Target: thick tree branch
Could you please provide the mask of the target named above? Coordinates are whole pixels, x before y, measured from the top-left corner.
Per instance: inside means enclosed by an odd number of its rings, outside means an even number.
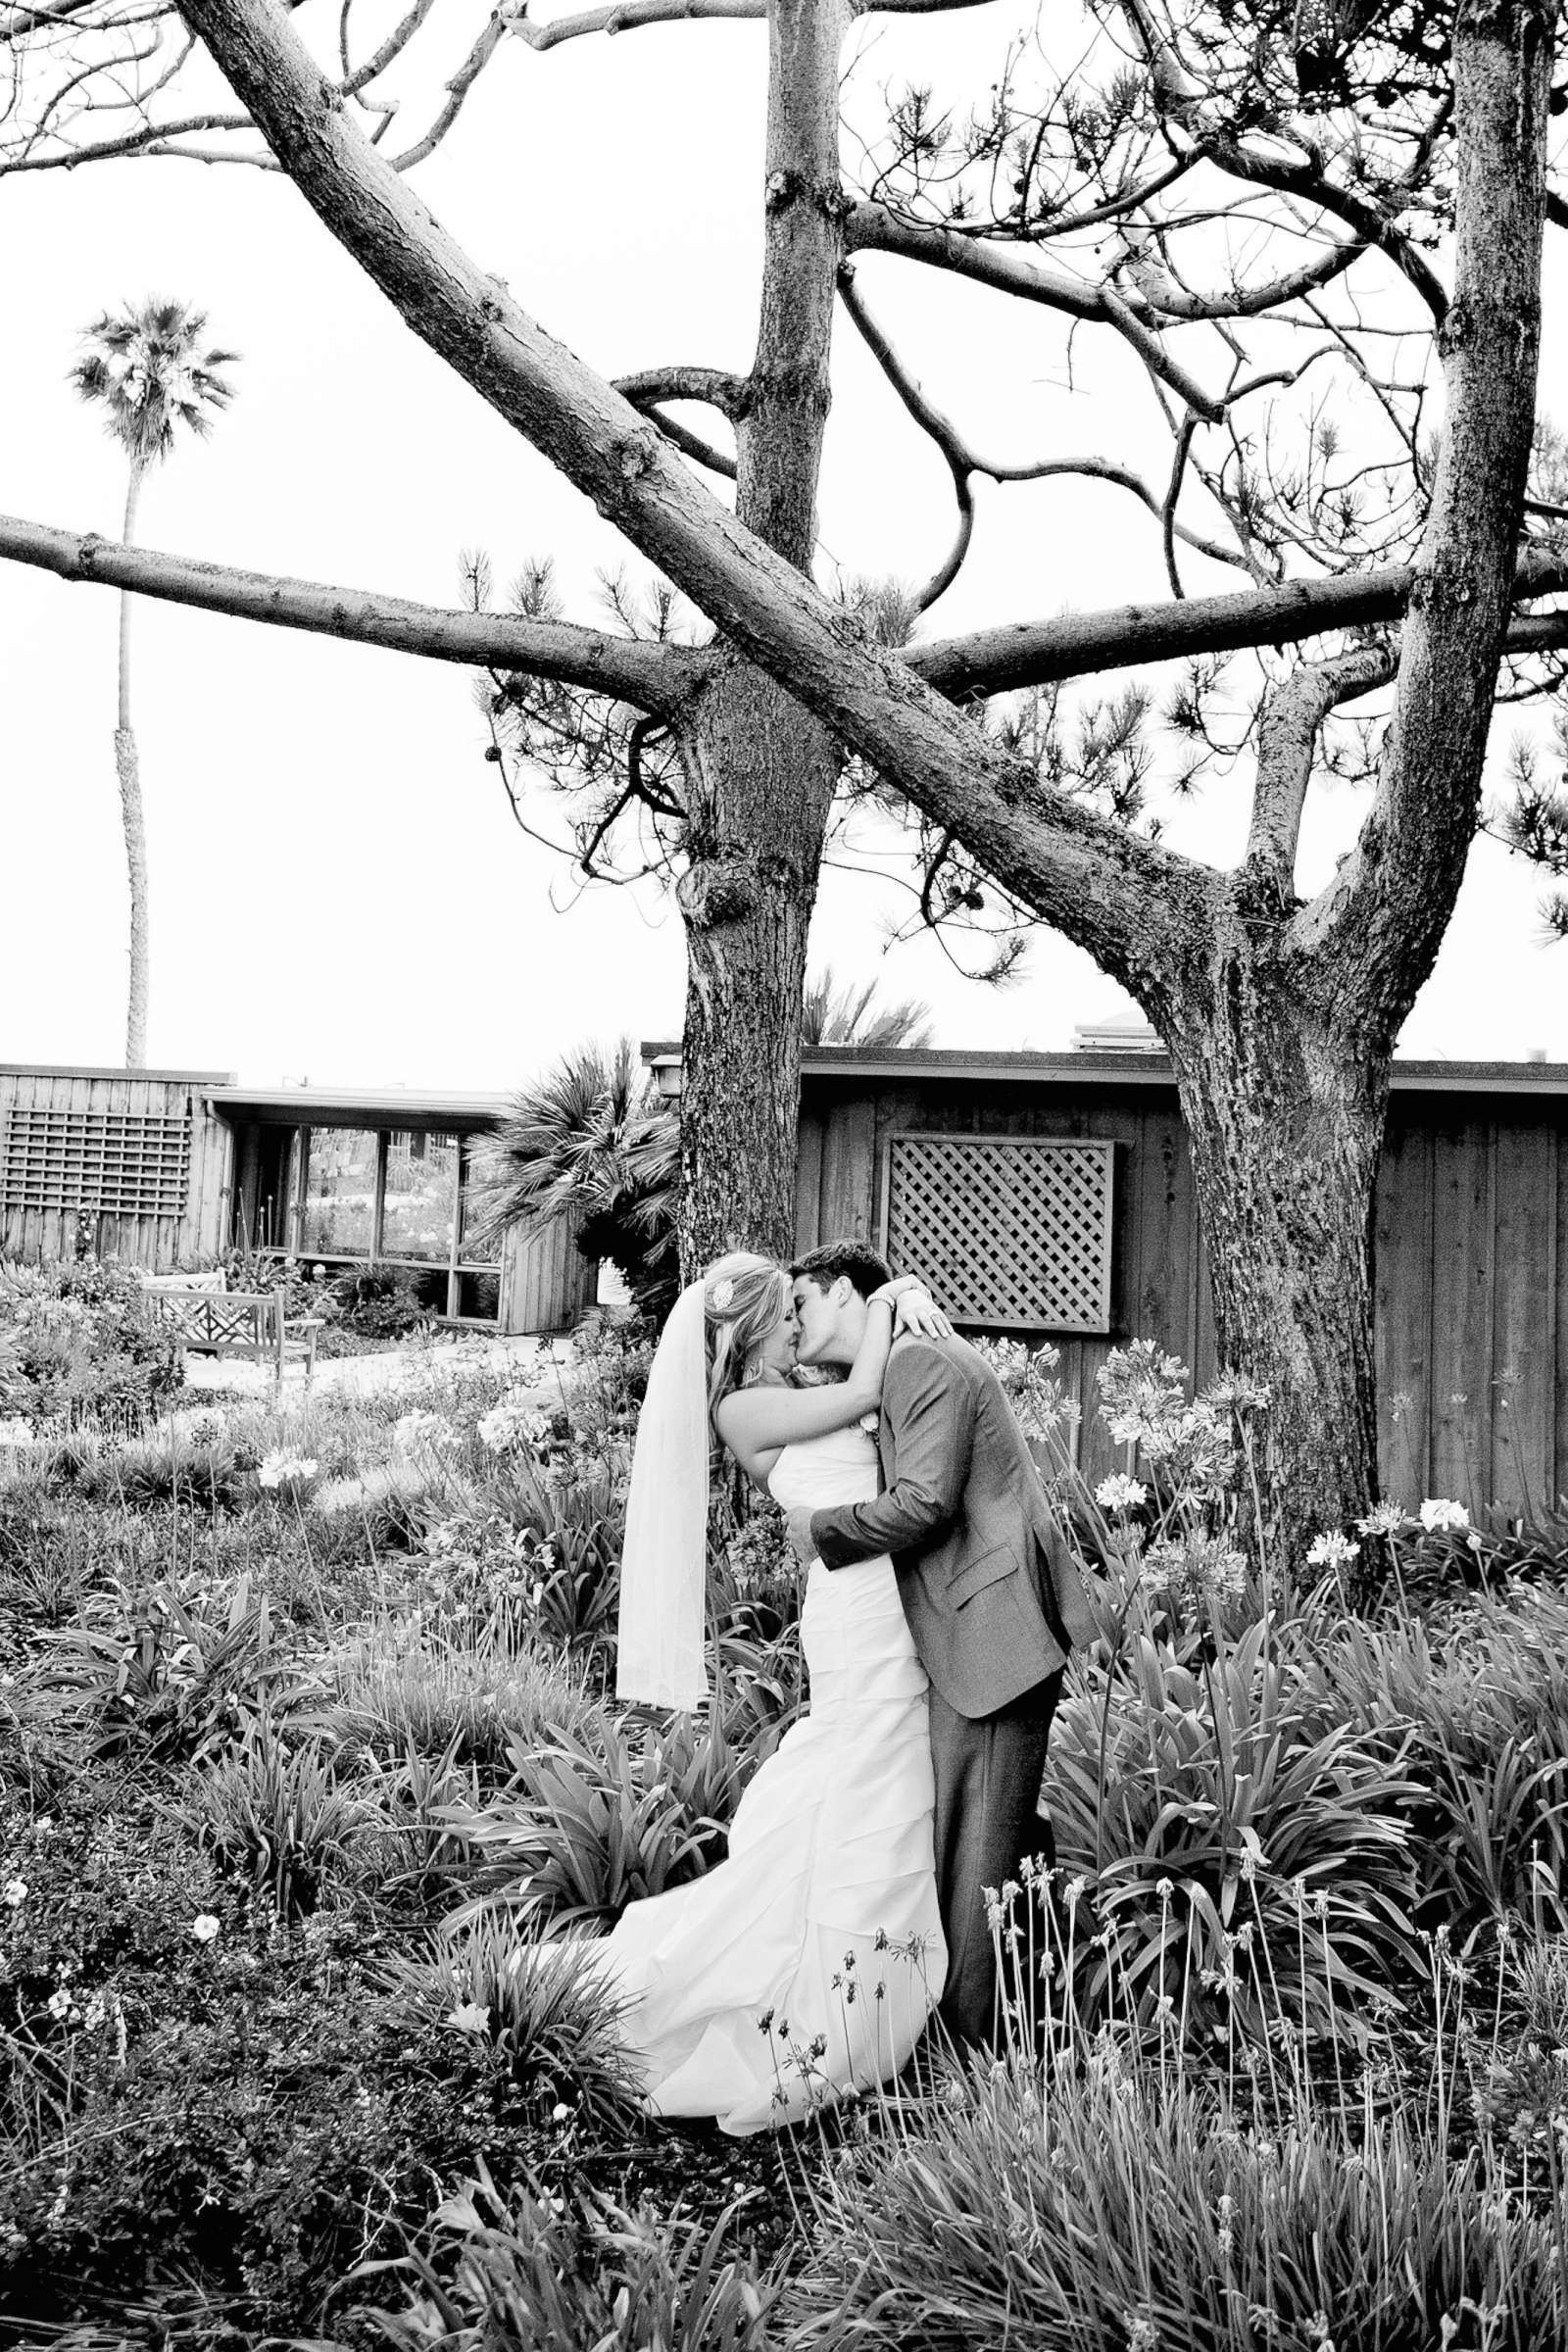
[[[1123,242],[1129,251],[1128,271],[1137,294],[1135,309],[1148,311],[1174,321],[1211,321],[1260,316],[1282,308],[1309,292],[1318,290],[1346,272],[1368,248],[1365,240],[1358,238],[1334,244],[1314,261],[1250,290],[1235,289],[1222,295],[1192,293],[1177,285],[1166,272],[1147,258],[1148,232],[1131,225],[1123,229]]]
[[[1393,720],[1377,794],[1354,850],[1330,885],[1293,926],[1299,944],[1316,954],[1321,980],[1355,1029],[1377,1045],[1391,1042],[1433,961],[1452,910],[1479,815],[1480,781],[1509,611],[1534,418],[1539,344],[1546,138],[1555,12],[1549,0],[1459,0],[1453,34],[1458,225],[1453,299],[1439,337],[1446,411],[1426,531],[1404,627]]]
[[[693,401],[718,408],[733,422],[745,415],[750,394],[745,379],[701,367],[674,367],[645,370],[616,380],[613,387],[642,413],[650,416],[684,456],[731,480],[738,477],[738,461],[715,447],[684,423],[664,416],[661,404],[669,401]]]
[[[1375,203],[1334,183],[1314,161],[1292,162],[1278,153],[1263,154],[1240,141],[1217,141],[1205,140],[1204,152],[1223,170],[1243,181],[1294,196],[1341,220],[1358,241],[1383,251],[1418,294],[1437,324],[1441,324],[1448,303],[1448,294],[1420,250]]]
[[[1224,415],[1224,403],[1204,391],[1126,303],[1104,286],[1091,286],[1061,270],[1048,268],[1022,249],[973,241],[947,229],[904,222],[880,203],[852,202],[844,219],[845,253],[879,251],[933,267],[1081,318],[1108,323],[1132,346],[1146,367],[1202,417],[1215,422]]]
[[[909,667],[937,691],[962,701],[1134,665],[1265,645],[1285,645],[1317,635],[1397,621],[1405,611],[1416,575],[1413,566],[1398,565],[1272,589],[1155,605],[1132,604],[1097,612],[1004,625],[906,649]],[[1567,554],[1527,556],[1514,578],[1513,600],[1520,603],[1568,589]],[[1529,631],[1539,625],[1529,619],[1515,625]]]
[[[251,572],[0,515],[0,557],[37,566],[71,582],[89,582],[213,612],[478,667],[523,672],[609,694],[666,719],[676,716],[710,680],[715,657],[697,649],[630,640],[586,628],[434,608],[364,591]]]
[[[668,452],[659,433],[586,366],[541,330],[498,281],[483,274],[348,120],[287,21],[266,0],[187,0],[189,18],[300,192],[423,340],[563,472],[735,642],[939,822],[959,825],[977,859],[1007,871],[1013,888],[1116,974],[1139,985],[1169,946],[1169,925],[1200,917],[1215,885],[1206,871],[1051,789],[916,679],[896,654],[875,644],[856,615],[821,597],[793,565],[745,529]]]
[[[526,0],[502,0],[498,14],[506,28],[539,52],[547,51],[562,42],[600,32],[612,34],[653,24],[693,20],[737,19],[758,21],[766,17],[766,0],[612,0],[612,4],[541,23],[528,18]]]
[[[716,408],[732,424],[745,413],[749,401],[746,379],[718,369],[700,366],[672,366],[642,370],[615,380],[613,388],[635,407],[642,409],[672,401],[689,401]]]
[[[760,20],[766,16],[766,0],[612,0],[613,4],[544,22],[533,21],[527,14],[528,0],[502,0],[498,13],[509,28],[536,50],[545,51],[566,40],[600,32],[612,34],[656,24],[700,20]],[[855,14],[908,14],[941,13],[984,4],[984,0],[859,0]]]
[[[1284,906],[1291,902],[1302,815],[1319,732],[1328,713],[1343,703],[1390,682],[1396,671],[1396,657],[1388,647],[1367,647],[1326,663],[1302,666],[1269,697],[1261,718],[1252,812],[1244,869]]]

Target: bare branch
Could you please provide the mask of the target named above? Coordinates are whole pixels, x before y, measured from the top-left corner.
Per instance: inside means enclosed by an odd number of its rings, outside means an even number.
[[[1152,373],[1167,384],[1185,404],[1210,422],[1219,420],[1225,404],[1211,396],[1167,353],[1159,339],[1109,287],[1089,285],[1059,270],[1050,269],[1019,248],[975,242],[949,229],[901,221],[885,205],[857,200],[849,206],[844,222],[846,253],[880,251],[937,268],[1087,320],[1107,321],[1123,335]]]
[[[657,423],[678,450],[696,463],[732,480],[738,477],[738,463],[686,425],[663,415],[661,404],[670,401],[693,401],[715,407],[734,423],[746,413],[750,392],[746,380],[716,369],[687,366],[650,369],[615,380],[614,389]]]
[[[637,405],[683,455],[708,469],[732,480],[738,479],[739,469],[737,459],[719,450],[683,423],[671,417],[653,403]]]
[[[1343,275],[1368,248],[1366,240],[1358,238],[1331,244],[1326,254],[1250,290],[1238,288],[1224,294],[1195,294],[1176,284],[1170,275],[1146,259],[1147,233],[1130,225],[1123,230],[1123,240],[1132,255],[1129,270],[1138,298],[1136,307],[1177,321],[1209,321],[1257,316],[1280,309]]]
[[[345,62],[345,78],[342,85],[345,96],[356,95],[374,81],[403,51],[429,14],[436,0],[414,0],[414,4],[392,32],[361,67],[350,72]]]
[[[1244,870],[1266,888],[1280,906],[1290,904],[1301,822],[1319,730],[1331,710],[1392,680],[1396,666],[1395,654],[1388,647],[1369,647],[1321,664],[1301,666],[1268,698],[1260,719],[1253,806]]]
[[[1374,203],[1333,182],[1312,161],[1296,164],[1277,153],[1262,154],[1241,142],[1219,142],[1205,141],[1205,151],[1224,171],[1248,182],[1298,197],[1342,220],[1358,240],[1383,251],[1415,290],[1437,325],[1441,325],[1448,306],[1448,294],[1416,244],[1398,230],[1390,217]]]
[[[532,21],[527,14],[528,0],[502,0],[498,13],[502,25],[537,51],[546,51],[564,41],[600,32],[612,34],[658,24],[696,20],[732,19],[764,20],[767,0],[612,0],[612,4],[544,23]]]
[[[1162,549],[1167,576],[1174,597],[1181,601],[1184,597],[1175,560],[1176,509],[1197,419],[1189,412],[1179,426],[1169,481],[1161,512]]]
[[[613,388],[639,410],[669,401],[690,401],[715,407],[733,423],[744,415],[748,401],[747,379],[717,369],[696,366],[674,366],[648,369],[615,380]]]
[[[65,581],[99,584],[195,608],[452,662],[535,675],[601,691],[668,719],[708,684],[714,659],[701,650],[637,641],[576,626],[428,607],[369,592],[243,570],[0,515],[0,557],[53,572]]]
[[[411,170],[426,159],[439,144],[456,120],[473,83],[500,44],[506,29],[498,18],[492,17],[456,74],[446,83],[447,101],[421,139],[392,160],[391,169],[401,172]]]

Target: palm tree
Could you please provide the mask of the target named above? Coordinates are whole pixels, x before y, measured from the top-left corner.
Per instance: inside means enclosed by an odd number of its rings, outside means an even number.
[[[477,1170],[473,1196],[479,1246],[495,1246],[510,1228],[531,1237],[567,1216],[577,1219],[576,1245],[586,1257],[613,1262],[636,1303],[657,1319],[672,1301],[678,1278],[675,1220],[679,1166],[679,1113],[653,1086],[628,1037],[612,1049],[581,1046],[517,1097]],[[830,965],[808,984],[803,1006],[804,1043],[920,1047],[932,1041],[929,1007],[912,1000],[873,1011],[874,985],[838,987]]]
[[[148,298],[141,306],[104,314],[84,332],[89,351],[70,371],[70,379],[83,400],[103,406],[107,430],[126,455],[129,472],[123,530],[123,543],[132,544],[142,480],[150,468],[172,452],[181,427],[205,438],[216,413],[228,406],[233,387],[217,371],[238,358],[237,353],[199,349],[207,329],[206,316],[184,304]],[[145,832],[136,745],[130,722],[129,666],[130,595],[122,593],[120,620],[118,712],[115,747],[130,890],[130,940],[125,1066],[135,1068],[145,1064],[149,978],[149,911]]]
[[[613,1262],[637,1304],[656,1316],[671,1301],[678,1274],[675,1247],[675,1200],[679,1167],[678,1118],[653,1086],[629,1037],[611,1050],[587,1045],[567,1054],[556,1067],[519,1093],[477,1171],[473,1197],[479,1246],[493,1246],[512,1227],[529,1237],[567,1217],[576,1221],[576,1245],[586,1257]]]

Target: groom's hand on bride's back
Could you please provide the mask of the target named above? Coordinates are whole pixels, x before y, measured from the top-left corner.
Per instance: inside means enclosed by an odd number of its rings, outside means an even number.
[[[812,1511],[805,1506],[789,1509],[785,1514],[788,1537],[803,1565],[808,1565],[817,1555],[811,1533]]]

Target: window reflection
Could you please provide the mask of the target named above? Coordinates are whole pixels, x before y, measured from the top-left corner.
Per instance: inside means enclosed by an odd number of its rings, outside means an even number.
[[[388,1134],[381,1254],[443,1264],[451,1259],[459,1194],[460,1138],[454,1133],[394,1131]]]
[[[300,1244],[306,1253],[368,1255],[372,1247],[378,1139],[375,1132],[357,1129],[317,1127],[310,1134]]]

